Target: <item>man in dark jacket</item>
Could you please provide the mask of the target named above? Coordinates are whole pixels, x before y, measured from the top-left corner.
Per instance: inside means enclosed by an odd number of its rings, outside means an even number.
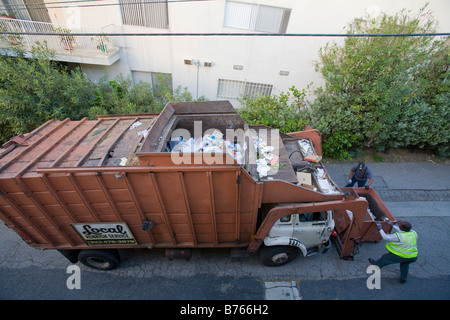
[[[366,187],[366,189],[368,189],[374,180],[372,171],[365,163],[361,162],[354,166],[351,170],[349,176],[348,185],[347,183],[346,187],[352,187],[356,182],[358,183],[358,187]]]

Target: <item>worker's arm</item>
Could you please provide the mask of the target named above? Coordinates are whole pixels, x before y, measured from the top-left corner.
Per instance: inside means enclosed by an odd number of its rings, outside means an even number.
[[[374,176],[372,171],[370,167],[367,167],[365,175],[365,178],[368,179],[368,183],[367,181],[365,188],[366,186],[366,189],[370,189],[369,188],[373,182],[374,180]]]
[[[396,233],[394,232],[400,232],[400,230],[398,226],[394,225],[393,228],[393,232],[395,233],[387,234],[385,233],[381,226],[381,224],[379,221],[375,221],[375,223],[377,226],[379,230],[381,237],[382,235],[383,240],[391,242],[399,242],[400,240]]]
[[[348,183],[351,184],[352,182],[352,178],[355,172],[352,170],[350,170]]]
[[[381,237],[382,235],[383,240],[391,242],[398,242],[400,241],[397,235],[397,234],[394,233],[390,234],[386,234],[383,229],[381,229],[379,230]]]

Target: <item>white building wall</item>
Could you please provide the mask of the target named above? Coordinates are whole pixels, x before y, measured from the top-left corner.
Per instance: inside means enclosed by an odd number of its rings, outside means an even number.
[[[343,41],[343,38],[305,37],[262,37],[214,36],[190,37],[140,36],[136,37],[115,37],[111,40],[121,45],[121,59],[108,68],[111,78],[118,74],[130,75],[132,71],[147,72],[159,72],[172,74],[173,86],[187,87],[194,97],[203,96],[210,100],[217,99],[218,79],[225,79],[269,84],[273,85],[273,93],[285,91],[293,85],[300,89],[313,82],[315,87],[322,85],[322,81],[314,66],[320,48],[330,41]],[[295,0],[240,0],[242,2],[290,8],[291,13],[286,33],[346,33],[345,27],[354,19],[364,17],[368,12],[373,14],[379,12],[395,13],[405,8],[416,12],[428,2],[433,13],[440,23],[439,32],[446,32],[450,31],[450,0],[325,0],[317,1]],[[67,9],[49,9],[51,19],[58,24],[105,27],[105,32],[140,33],[259,33],[248,30],[224,27],[225,0],[211,1],[170,2],[168,6],[169,20],[169,29],[160,29],[123,25],[119,6],[85,7]],[[81,65],[89,78],[98,79],[104,74],[104,67],[92,65]],[[193,65],[184,65],[184,58],[212,62],[212,67],[199,66],[197,89],[197,67]],[[280,70],[289,71],[289,75],[280,75]],[[233,69],[234,64],[242,66],[242,70]],[[117,5],[117,0],[106,1]]]

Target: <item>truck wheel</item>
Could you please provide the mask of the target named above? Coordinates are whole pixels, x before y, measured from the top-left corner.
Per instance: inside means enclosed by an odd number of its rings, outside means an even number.
[[[120,263],[120,259],[117,251],[113,250],[82,250],[79,254],[78,258],[80,262],[89,267],[99,270],[110,270],[114,269],[118,267]]]
[[[260,256],[262,264],[266,266],[271,267],[281,266],[291,261],[296,258],[299,253],[299,249],[295,247],[289,246],[265,246],[261,249]]]

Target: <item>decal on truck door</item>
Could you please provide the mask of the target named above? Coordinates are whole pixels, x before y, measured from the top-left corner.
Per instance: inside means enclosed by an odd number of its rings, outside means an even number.
[[[77,232],[85,242],[88,245],[136,245],[137,243],[133,235],[125,222],[115,222],[113,223],[80,223],[72,224],[72,226]]]

